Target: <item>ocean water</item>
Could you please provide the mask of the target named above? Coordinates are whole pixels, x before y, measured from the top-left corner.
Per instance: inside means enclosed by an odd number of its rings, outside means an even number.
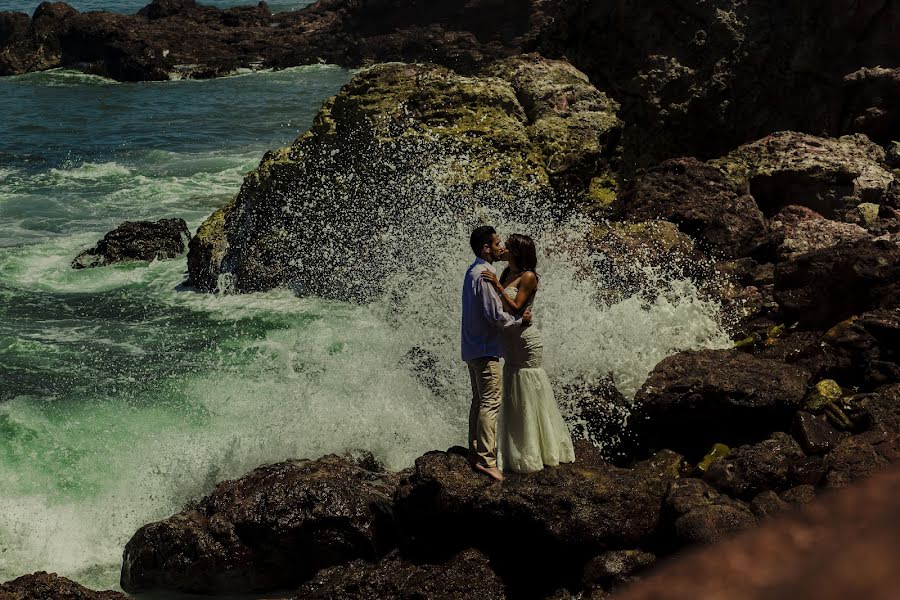
[[[151,3],[151,0],[70,0],[66,3],[81,12],[102,11],[126,14],[134,14],[143,7]],[[0,0],[0,11],[13,11],[24,12],[31,15],[41,2],[37,0]],[[272,13],[296,10],[312,4],[314,0],[268,0],[268,4]],[[250,0],[201,0],[199,4],[226,8],[236,6],[245,6],[259,4]]]
[[[179,287],[187,274],[184,259],[74,271],[70,260],[124,220],[182,217],[193,231],[207,214],[228,200],[267,149],[286,144],[309,125],[321,102],[339,89],[352,73],[336,67],[319,65],[205,81],[123,84],[74,72],[56,71],[0,79],[0,275],[0,565],[0,581],[38,570],[54,571],[96,588],[117,588],[123,545],[142,524],[169,516],[219,482],[269,462],[365,448],[394,470],[408,466],[424,451],[464,443],[469,383],[458,353],[458,279],[471,260],[464,223],[441,240],[415,240],[441,246],[436,258],[423,266],[413,254],[381,296],[366,306],[275,291],[242,296],[201,294]],[[498,220],[500,230],[532,232],[539,243],[542,280],[535,318],[544,332],[547,373],[558,387],[612,373],[617,386],[630,398],[659,359],[680,349],[723,346],[728,341],[717,322],[718,306],[701,299],[689,281],[648,275],[653,284],[635,295],[604,304],[596,301],[597,289],[617,284],[585,277],[585,267],[559,249],[585,232],[579,223],[554,226]],[[425,375],[410,366],[410,352],[428,352],[430,365]],[[349,252],[338,260],[366,260]]]

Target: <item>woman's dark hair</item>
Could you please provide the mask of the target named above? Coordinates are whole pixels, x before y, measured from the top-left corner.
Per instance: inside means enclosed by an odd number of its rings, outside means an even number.
[[[476,257],[481,257],[481,251],[485,245],[491,246],[492,238],[496,233],[496,230],[491,226],[480,226],[471,233],[470,240],[470,245]]]
[[[537,261],[535,244],[532,238],[523,234],[512,233],[509,237],[506,243],[506,250],[513,256],[518,267],[523,271],[533,271],[537,276],[536,269]],[[509,273],[509,267],[506,267],[501,275],[501,281],[505,280]]]

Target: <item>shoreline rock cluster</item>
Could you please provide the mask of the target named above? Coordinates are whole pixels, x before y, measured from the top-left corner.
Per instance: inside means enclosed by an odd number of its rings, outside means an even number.
[[[155,0],[135,15],[79,13],[64,3],[42,3],[32,16],[22,13],[0,13],[0,76],[61,67],[74,68],[126,81],[216,77],[244,68],[279,68],[324,62],[353,67],[391,61],[436,63],[470,75],[492,60],[530,52],[568,61],[587,75],[592,82],[622,104],[622,117],[630,126],[622,143],[628,171],[679,156],[716,157],[738,146],[777,131],[790,130],[835,137],[861,132],[881,144],[889,144],[900,123],[900,58],[896,42],[900,5],[892,2],[821,6],[817,3],[702,1],[674,4],[667,2],[527,0],[516,2],[446,0],[440,3],[321,0],[301,10],[272,14],[265,3],[222,10],[189,0]]]

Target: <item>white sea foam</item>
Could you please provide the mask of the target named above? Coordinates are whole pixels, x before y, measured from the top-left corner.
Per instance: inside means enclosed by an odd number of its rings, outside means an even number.
[[[73,167],[60,169],[55,168],[49,170],[49,176],[65,180],[85,180],[94,181],[113,178],[120,179],[128,176],[133,172],[130,168],[115,162],[97,163],[86,162]]]

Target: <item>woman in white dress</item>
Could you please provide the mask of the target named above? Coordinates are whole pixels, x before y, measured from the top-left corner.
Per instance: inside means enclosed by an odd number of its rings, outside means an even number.
[[[535,325],[522,328],[514,328],[504,337],[503,396],[498,423],[498,439],[499,459],[504,470],[525,473],[541,470],[545,465],[552,466],[574,461],[574,451],[570,434],[558,408],[548,376],[542,366],[543,347],[539,331]],[[529,236],[513,233],[508,239],[501,259],[509,263],[499,279],[489,269],[481,274],[492,283],[500,296],[506,311],[512,314],[520,314],[533,305],[540,280],[535,270],[537,261],[534,241]]]

